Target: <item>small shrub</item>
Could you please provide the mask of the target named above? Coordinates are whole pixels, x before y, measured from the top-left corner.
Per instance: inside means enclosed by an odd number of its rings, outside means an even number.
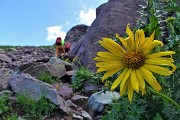
[[[58,81],[49,74],[51,73],[43,72],[38,76],[38,79],[50,84],[57,82]]]
[[[145,108],[141,106],[139,106],[139,104],[144,101],[138,100],[140,101],[132,101],[130,104],[127,97],[123,97],[121,98],[117,99],[119,100],[114,100],[113,103],[105,108],[105,112],[106,114],[100,119],[103,120],[140,120],[141,116],[142,112],[143,113]]]
[[[2,115],[10,110],[11,109],[7,106],[8,102],[8,95],[3,94],[3,95],[0,96],[0,115]]]
[[[72,81],[72,85],[71,85],[75,90],[79,90],[82,89],[83,84],[85,80],[89,80],[91,78],[92,74],[89,70],[83,67],[81,67],[76,71],[75,75],[75,79]]]
[[[18,117],[18,115],[16,114],[11,115],[7,116],[4,120],[19,120]]]
[[[24,115],[23,117],[29,119],[36,119],[40,120],[43,119],[44,115],[45,116],[49,117],[56,108],[57,110],[57,108],[54,104],[50,103],[47,99],[43,98],[42,98],[38,101],[36,101],[27,96],[23,95],[17,95],[18,100],[19,104],[19,109],[20,107],[22,111],[23,110],[25,114]]]

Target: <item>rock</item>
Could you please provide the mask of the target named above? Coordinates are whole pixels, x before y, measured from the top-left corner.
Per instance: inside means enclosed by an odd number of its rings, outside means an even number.
[[[85,81],[83,84],[83,90],[86,96],[89,96],[96,91],[98,91],[103,90],[101,89],[105,86],[103,86],[93,84],[88,81]]]
[[[73,27],[67,32],[65,39],[65,42],[70,42],[71,44],[71,48],[69,49],[73,49],[76,43],[85,35],[87,31],[89,26],[85,25],[77,25]]]
[[[38,64],[34,63],[25,63],[27,64],[22,64],[17,67],[14,69],[14,73],[12,74],[17,74],[25,70],[30,67],[32,67]]]
[[[73,92],[72,88],[71,88],[67,86],[63,86],[59,88],[61,89],[58,90],[58,92],[63,98],[67,99],[72,97],[74,93]]]
[[[83,120],[83,117],[79,115],[73,114],[73,118],[77,119],[78,120]]]
[[[5,90],[7,90],[9,87],[9,83],[8,82],[10,78],[10,69],[5,68],[1,68],[0,71],[0,91]]]
[[[50,73],[53,77],[57,77],[60,78],[65,75],[66,75],[66,70],[64,65],[63,64],[55,65],[47,63],[42,64],[38,65],[28,67],[28,68],[21,72],[27,73],[34,77],[38,78],[42,73]]]
[[[68,99],[68,100],[65,101],[67,102],[68,106],[72,107],[77,108],[77,105],[72,102],[72,101]]]
[[[54,52],[53,49],[45,49],[40,47],[30,46],[17,46],[16,48],[12,48],[17,50],[12,50],[5,53],[5,54],[11,58],[13,62],[12,61],[12,66],[13,70],[14,68],[23,64],[27,64],[37,62],[41,62],[46,63],[50,58],[50,57],[54,56]]]
[[[10,63],[12,63],[12,59],[6,55],[4,54],[0,54],[0,60],[3,61]]]
[[[55,57],[51,57],[49,61],[47,62],[54,65],[64,65],[66,69],[66,71],[70,71],[73,70],[73,65],[72,64],[67,62]]]
[[[117,99],[121,97],[120,96],[119,93],[115,92],[106,91],[105,93],[101,91],[93,94],[92,94],[88,101],[87,108],[89,114],[90,112],[90,114],[93,118],[97,113],[98,112],[102,112],[103,109],[106,104],[111,104],[113,99]]]
[[[59,106],[59,108],[68,114],[72,111],[71,110],[65,101],[52,86],[37,79],[29,75],[24,73],[20,73],[20,74],[13,75],[10,80],[9,83],[12,88],[12,89],[15,93],[22,94],[27,94],[27,95],[35,100],[39,100],[43,97],[44,97],[50,100],[54,104]]]
[[[89,28],[87,32],[77,44],[70,51],[68,55],[73,55],[78,56],[78,58],[82,65],[91,70],[95,72],[97,69],[95,65],[95,61],[93,59],[98,51],[104,51],[104,47],[103,49],[97,42],[103,38],[101,37],[114,37],[116,33],[119,33],[121,36],[125,34],[125,30],[128,22],[129,23],[131,24],[131,28],[135,25],[137,18],[141,15],[137,12],[140,7],[138,6],[145,1],[143,0],[110,0],[105,4],[104,4],[98,9],[98,13],[97,17]]]
[[[56,88],[54,89],[59,90],[61,86],[59,83],[54,83],[52,84],[53,88]]]
[[[81,112],[83,117],[87,119],[88,120],[92,120],[92,118],[86,111],[82,110]]]
[[[78,95],[74,94],[74,95],[71,99],[71,100],[76,101],[82,99],[88,99],[88,97],[80,95]]]
[[[78,95],[74,94],[74,96],[70,98],[73,102],[74,103],[78,106],[83,107],[85,107],[86,103],[87,103],[88,97],[80,95]]]
[[[76,73],[75,72],[74,70],[73,70],[71,71],[67,71],[66,74],[67,76],[71,76]]]

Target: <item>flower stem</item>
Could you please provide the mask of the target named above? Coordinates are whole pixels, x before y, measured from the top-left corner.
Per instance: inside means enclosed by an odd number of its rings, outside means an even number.
[[[156,94],[157,95],[158,95],[172,103],[173,105],[180,109],[180,105],[170,98],[161,93],[157,92],[148,86],[146,84],[146,86],[151,92]]]

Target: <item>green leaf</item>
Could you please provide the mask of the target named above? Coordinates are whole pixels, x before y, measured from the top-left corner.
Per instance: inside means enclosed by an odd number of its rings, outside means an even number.
[[[157,113],[155,118],[152,120],[162,120],[161,115],[160,117],[159,113]]]

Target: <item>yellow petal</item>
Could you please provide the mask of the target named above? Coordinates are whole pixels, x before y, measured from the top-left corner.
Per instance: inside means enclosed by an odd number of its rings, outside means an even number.
[[[103,62],[102,61],[104,62],[115,61],[120,61],[120,58],[110,58],[100,57],[96,57],[92,60],[99,61]]]
[[[118,56],[123,56],[120,54],[118,54],[117,50],[116,50],[106,43],[102,41],[99,42],[101,45],[102,46],[106,49],[113,53],[114,54]]]
[[[175,52],[171,51],[168,51],[164,52],[160,52],[152,54],[146,56],[146,58],[155,58],[169,55],[175,54]]]
[[[144,62],[154,60],[157,61],[164,61],[173,62],[175,61],[171,58],[163,57],[159,57],[161,58],[154,58],[146,59],[146,61]],[[154,61],[152,61],[152,62],[153,62]]]
[[[99,67],[109,67],[120,66],[124,66],[122,62],[120,61],[110,61],[106,62],[100,62],[96,63],[96,66]]]
[[[172,71],[173,73],[176,69],[176,66],[172,63],[170,63],[174,61],[174,60],[170,58],[165,58],[167,59],[163,58],[161,59],[163,60],[159,59],[148,59],[144,62],[147,64],[151,64],[152,66],[152,64],[157,65],[167,66],[171,66],[173,68]],[[168,62],[168,60],[169,60],[169,61]]]
[[[139,70],[144,79],[157,91],[160,91],[162,89],[160,85],[159,84],[156,79],[150,71],[143,67],[141,67],[140,70]]]
[[[153,72],[161,75],[170,76],[172,73],[172,71],[168,70],[170,69],[165,68],[155,65],[151,65],[145,64],[143,67]]]
[[[122,88],[120,92],[122,96],[123,94],[124,96],[125,91],[126,93],[127,86],[127,82],[126,82],[123,88],[123,90]],[[128,80],[127,79],[127,81],[128,81]],[[130,80],[129,79],[129,81],[130,81]]]
[[[145,48],[153,42],[154,38],[155,31],[154,31],[151,36],[147,39],[146,40],[145,44],[144,42],[143,48]]]
[[[120,83],[120,96],[124,95],[123,94],[121,91],[123,91],[123,90],[125,86],[124,86],[127,80],[130,76],[132,69],[128,69],[128,70],[123,79],[122,80],[121,85]]]
[[[120,37],[119,38],[119,34],[116,34],[116,39],[117,37],[126,49],[127,51],[128,49],[127,42],[124,38]]]
[[[125,66],[103,66],[99,68],[98,68],[97,72],[109,71],[109,70],[113,69],[117,69],[122,67],[123,68]]]
[[[136,73],[137,79],[139,83],[140,90],[142,91],[142,95],[146,94],[145,93],[145,82],[142,76],[139,71],[140,70],[136,70]]]
[[[109,52],[98,52],[97,55],[101,57],[110,58],[119,58],[119,55],[114,54]]]
[[[125,54],[125,50],[118,44],[116,42],[109,38],[102,38],[103,41],[113,49],[119,54],[117,55],[121,54]]]
[[[138,93],[139,93],[139,85],[135,71],[136,70],[132,70],[131,75],[131,83],[134,90]]]
[[[160,45],[162,46],[163,44],[161,41],[155,40],[148,46],[147,47],[143,53],[146,55],[147,54],[153,49],[157,46]]]
[[[128,98],[130,102],[132,101],[133,93],[133,88],[129,80],[128,82]]]
[[[143,30],[141,29],[139,32],[139,46],[140,48],[138,49],[142,48],[145,42],[145,35]]]
[[[122,69],[122,67],[116,67],[118,68],[114,68],[105,73],[103,77],[102,78],[102,82],[109,77],[116,73]]]
[[[135,45],[136,49],[135,47],[136,50],[139,46],[139,43],[140,39],[139,38],[140,30],[136,30],[135,35]]]
[[[130,39],[128,40],[127,41],[128,45],[131,51],[132,48],[133,50],[135,46],[134,41],[134,37],[133,33],[130,29],[129,27],[130,25],[129,23],[126,28],[126,33],[128,34]]]
[[[98,67],[97,73],[110,70],[113,68],[104,67],[100,67],[99,69]]]
[[[128,71],[128,68],[125,68],[124,70],[120,75],[113,83],[111,87],[111,91],[113,91],[120,83]]]

